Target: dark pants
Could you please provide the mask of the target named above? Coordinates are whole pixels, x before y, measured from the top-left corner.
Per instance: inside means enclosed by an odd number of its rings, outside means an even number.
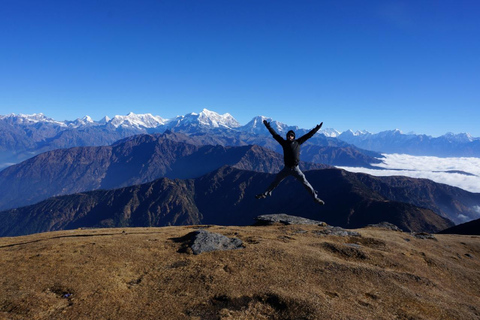
[[[270,195],[271,193],[286,177],[291,176],[295,177],[299,181],[300,181],[306,190],[310,193],[313,198],[317,199],[317,194],[311,185],[307,180],[305,176],[298,166],[293,167],[285,167],[276,175],[275,179],[268,188],[264,195]]]

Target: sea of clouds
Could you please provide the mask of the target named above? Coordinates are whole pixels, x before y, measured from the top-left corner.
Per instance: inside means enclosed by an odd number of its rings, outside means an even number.
[[[480,158],[467,157],[453,158],[455,157],[444,158],[429,156],[415,156],[404,154],[383,154],[382,163],[371,165],[379,168],[375,169],[356,167],[338,167],[351,172],[361,172],[376,176],[406,176],[416,178],[424,178],[429,179],[438,183],[442,183],[461,188],[467,191],[476,193],[480,193]],[[480,207],[478,211],[480,215]]]

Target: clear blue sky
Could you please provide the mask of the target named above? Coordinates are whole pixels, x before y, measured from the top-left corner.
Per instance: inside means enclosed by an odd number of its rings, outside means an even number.
[[[309,128],[321,121],[328,127],[342,131],[349,129],[377,132],[396,128],[436,136],[449,132],[467,132],[480,138],[480,0],[418,0],[404,1],[382,0],[355,1],[337,0],[288,1],[236,0],[138,0],[134,1],[114,0],[0,0],[0,114],[19,113],[41,113],[58,120],[73,120],[88,114],[94,119],[131,112],[155,114],[167,118],[208,109],[221,113],[229,112],[243,125],[257,115],[264,115],[288,124]]]

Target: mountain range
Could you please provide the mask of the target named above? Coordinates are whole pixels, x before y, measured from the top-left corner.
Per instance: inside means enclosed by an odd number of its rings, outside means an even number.
[[[0,211],[0,218],[3,228],[0,234],[15,235],[80,227],[155,226],[186,224],[251,224],[253,215],[280,212],[314,218],[320,211],[329,224],[352,228],[383,221],[394,223],[405,230],[436,232],[460,223],[478,218],[480,195],[428,180],[402,177],[377,177],[335,169],[328,165],[366,166],[381,160],[382,154],[361,149],[339,139],[316,133],[302,148],[302,168],[328,205],[320,210],[294,181],[287,180],[278,190],[275,197],[259,202],[254,199],[255,194],[262,191],[273,178],[271,174],[279,171],[284,166],[280,148],[262,124],[266,117],[257,117],[243,127],[230,114],[220,115],[204,109],[201,114],[191,114],[167,120],[155,116],[130,114],[96,122],[87,117],[70,122],[57,122],[42,115],[28,116],[3,116],[0,120],[2,145],[23,151],[28,159],[0,171]],[[299,136],[309,131],[271,121],[272,126],[280,133],[293,129]],[[335,135],[334,130],[329,130],[329,135]],[[121,138],[108,144],[113,138]]]
[[[236,225],[251,225],[257,215],[281,212],[324,221],[329,224],[349,228],[357,228],[385,221],[392,223],[406,231],[425,232],[436,232],[454,226],[453,222],[430,209],[388,198],[391,193],[406,195],[417,182],[413,179],[399,177],[396,185],[389,188],[386,180],[365,175],[350,173],[336,168],[307,171],[305,175],[326,202],[326,206],[320,206],[310,198],[309,194],[293,179],[286,179],[275,191],[271,198],[256,200],[254,195],[263,191],[273,179],[273,174],[243,170],[229,166],[224,166],[195,179],[175,179],[163,178],[144,184],[111,190],[100,190],[50,198],[34,205],[0,212],[0,236],[13,236],[48,231],[94,227],[143,227],[195,224]],[[434,195],[445,191],[448,186],[436,185],[432,182],[431,198],[427,200],[423,194],[411,201],[422,199],[424,205],[434,207],[440,210],[446,210],[448,206],[463,203],[459,200],[443,199],[446,206],[440,209]],[[480,202],[480,195],[469,195],[471,199]],[[448,216],[449,212],[442,211],[441,214]],[[398,190],[400,185],[404,186],[402,190]]]
[[[197,136],[205,144],[220,144],[224,146],[235,146],[255,144],[279,151],[279,146],[271,139],[264,139],[270,135],[261,122],[265,119],[271,121],[273,127],[280,133],[285,133],[289,130],[296,130],[298,137],[309,130],[284,124],[262,116],[256,117],[243,126],[228,113],[222,115],[205,109],[199,113],[193,113],[168,119],[148,114],[138,114],[130,113],[125,116],[118,115],[111,118],[105,117],[97,122],[87,116],[73,121],[59,121],[49,118],[42,114],[24,115],[13,114],[0,116],[0,168],[22,161],[40,153],[56,149],[83,146],[105,146],[132,135],[150,133],[162,133],[168,130]],[[379,163],[380,153],[406,153],[414,155],[453,156],[467,156],[480,157],[480,138],[474,138],[467,134],[448,134],[436,138],[425,135],[405,134],[398,130],[386,131],[375,134],[362,131],[350,131],[340,132],[334,129],[325,128],[308,141],[315,151],[326,151],[320,148],[348,148],[342,161],[324,162],[328,164],[344,166],[368,166],[372,163]],[[318,152],[302,155],[304,160],[311,162],[331,160],[328,156],[322,159],[314,159]]]
[[[233,147],[218,145],[205,145],[199,136],[166,131],[162,134],[149,134],[133,136],[119,141],[111,146],[79,147],[49,151],[7,168],[0,172],[0,210],[12,209],[33,204],[51,197],[103,189],[114,189],[142,184],[164,177],[172,179],[195,179],[227,165],[242,170],[266,173],[277,173],[283,166],[283,159],[281,155],[269,149],[256,145]],[[400,177],[374,177],[364,174],[352,174],[362,187],[389,200],[401,202],[428,209],[459,224],[477,218],[480,205],[480,195],[428,180]],[[314,170],[330,168],[326,164],[300,162],[302,170]],[[332,189],[338,182],[332,181]]]
[[[195,178],[217,169],[225,165],[229,165],[240,169],[273,173],[279,171],[283,165],[283,157],[271,150],[255,145],[236,147],[226,147],[219,145],[203,145],[200,140],[180,133],[167,132],[163,134],[140,135],[122,140],[110,146],[86,147],[78,147],[66,149],[59,149],[43,153],[16,165],[11,166],[0,172],[0,210],[29,205],[53,196],[102,189],[111,189],[149,182],[162,177],[177,178]],[[301,162],[302,168],[308,170],[326,168],[326,165]]]
[[[456,134],[448,133],[439,137],[432,137],[427,135],[405,134],[398,130],[394,130],[386,131],[375,134],[363,131],[354,132],[350,130],[343,132],[336,137],[341,140],[347,142],[363,149],[385,153],[396,153],[423,156],[454,157],[480,157],[480,138],[473,137],[466,133]]]

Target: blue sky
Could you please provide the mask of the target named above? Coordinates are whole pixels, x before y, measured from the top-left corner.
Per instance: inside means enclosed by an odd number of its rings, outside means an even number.
[[[88,115],[95,119],[129,112],[154,114],[167,118],[207,109],[221,113],[230,112],[242,125],[260,114],[288,124],[309,128],[322,121],[324,126],[342,131],[349,129],[376,132],[393,129],[437,136],[449,132],[465,132],[480,137],[480,1],[474,0],[349,1],[343,0],[328,1],[196,0],[137,1],[71,0],[0,0],[0,114],[19,113],[41,113],[58,120],[71,120]]]

